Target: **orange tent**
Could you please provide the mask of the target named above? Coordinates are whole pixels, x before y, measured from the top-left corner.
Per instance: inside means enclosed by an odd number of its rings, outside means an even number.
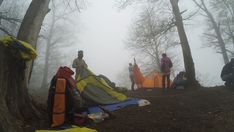
[[[137,64],[134,64],[134,79],[136,84],[138,88],[141,88],[143,83],[145,79],[140,70]]]
[[[140,69],[136,63],[134,67],[135,83],[136,83],[138,88],[162,88],[162,77],[161,73],[157,72],[158,71],[153,71],[149,73],[149,74],[144,77],[140,70]]]

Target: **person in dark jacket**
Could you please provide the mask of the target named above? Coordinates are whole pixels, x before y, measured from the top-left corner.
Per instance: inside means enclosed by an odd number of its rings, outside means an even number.
[[[171,83],[171,88],[177,89],[178,88],[183,88],[184,89],[185,84],[186,86],[187,81],[186,72],[183,71],[179,72],[179,75],[178,73],[174,80],[172,84]]]
[[[134,65],[131,64],[133,63],[129,63],[129,77],[131,81],[131,89],[133,92],[135,83],[134,76]]]
[[[224,66],[221,73],[221,78],[224,82],[225,80],[225,86],[234,88],[234,58],[232,58],[230,62],[224,65]]]
[[[162,87],[164,91],[166,90],[165,87],[166,89],[165,84],[165,79],[167,79],[167,88],[171,87],[170,86],[170,70],[172,67],[173,66],[170,58],[167,57],[166,53],[163,53],[162,56],[160,66],[162,74]]]

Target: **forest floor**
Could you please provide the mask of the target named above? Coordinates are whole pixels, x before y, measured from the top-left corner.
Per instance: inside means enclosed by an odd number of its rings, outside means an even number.
[[[166,93],[163,93],[162,90],[156,90],[152,91],[140,90],[128,92],[127,95],[131,97],[135,97],[149,100],[152,104],[147,106],[142,107],[134,106],[129,107],[116,111],[113,113],[116,117],[115,119],[107,120],[103,122],[92,127],[101,132],[234,132],[234,90],[229,89],[222,87],[214,87],[212,88],[198,88],[195,90],[170,90]]]
[[[164,93],[161,89],[155,90],[142,90],[130,91],[125,94],[130,97],[134,97],[144,99],[146,99],[152,103],[147,106],[142,107],[134,106],[129,106],[120,110],[114,111],[113,114],[115,118],[103,121],[103,122],[90,126],[90,128],[94,128],[99,132],[234,132],[234,90],[221,87],[215,87],[211,88],[196,88],[193,90],[175,90],[171,89]]]

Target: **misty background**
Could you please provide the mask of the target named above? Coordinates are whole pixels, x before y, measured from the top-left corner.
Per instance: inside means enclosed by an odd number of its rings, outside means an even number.
[[[131,6],[121,10],[116,7],[114,0],[100,0],[96,1],[89,1],[88,8],[81,13],[79,17],[81,21],[76,22],[81,24],[81,32],[79,35],[76,49],[79,50],[81,49],[84,50],[84,57],[89,67],[94,73],[99,74],[103,74],[110,78],[113,81],[119,84],[124,83],[121,77],[125,76],[128,82],[128,72],[127,68],[129,62],[133,62],[133,58],[136,58],[137,62],[141,62],[142,58],[138,58],[135,54],[126,47],[125,41],[129,33],[129,29],[134,19],[137,15],[140,7],[134,8],[137,6]],[[197,77],[201,83],[205,86],[212,86],[224,84],[220,78],[220,74],[223,66],[222,56],[218,54],[211,49],[207,48],[202,48],[203,39],[202,34],[205,29],[205,21],[203,17],[198,14],[191,19],[185,22],[185,27],[193,57],[197,74]],[[194,3],[188,0],[181,0],[180,3],[181,10],[187,10],[186,14],[188,14],[196,9]],[[180,70],[184,70],[183,64],[181,64]],[[75,51],[72,57],[76,57]],[[142,68],[140,63],[137,64]],[[179,50],[178,47],[174,49]],[[181,59],[182,61],[182,57],[180,54]]]
[[[146,68],[144,59],[146,57],[141,56],[141,52],[135,52],[130,49],[127,44],[128,39],[131,33],[130,31],[132,26],[142,10],[143,10],[144,6],[136,4],[131,5],[123,9],[118,8],[116,0],[91,0],[82,2],[78,12],[76,6],[72,5],[68,5],[55,0],[54,1],[54,5],[50,4],[51,11],[46,17],[39,37],[37,50],[38,52],[38,57],[35,62],[32,78],[30,83],[32,87],[40,88],[45,80],[47,87],[51,79],[57,70],[59,66],[67,66],[71,67],[72,62],[77,56],[77,50],[84,50],[84,59],[91,71],[92,71],[97,75],[102,74],[106,76],[111,80],[121,86],[129,88],[130,87],[128,73],[128,63],[133,63],[133,58],[136,58],[137,63],[145,75],[146,73],[158,68],[152,66]],[[206,43],[203,34],[207,23],[201,13],[199,13],[184,21],[186,31],[195,65],[197,76],[197,78],[203,86],[209,86],[222,85],[223,83],[220,77],[220,73],[223,66],[224,65],[221,54],[217,54],[216,51],[211,48],[204,48],[203,43]],[[29,0],[21,0],[15,1],[11,0],[9,1],[4,1],[2,6],[1,11],[8,11],[7,15],[22,19],[31,1]],[[168,54],[169,58],[175,56],[178,63],[174,70],[174,74],[176,74],[180,71],[184,70],[183,63],[183,59],[180,46],[171,48]],[[186,16],[197,11],[197,8],[191,0],[181,0],[179,4],[181,11],[185,10],[182,16]],[[2,23],[12,34],[16,34],[20,23],[10,24],[2,22]],[[47,52],[52,54],[48,57],[47,69],[44,67],[45,63],[45,57]],[[48,51],[45,49],[47,43],[53,43],[54,45],[50,47]],[[48,77],[43,79],[43,74],[45,70],[48,71]],[[171,8],[169,4],[167,8]],[[173,50],[174,54],[170,54]],[[2,36],[4,33],[0,32]]]

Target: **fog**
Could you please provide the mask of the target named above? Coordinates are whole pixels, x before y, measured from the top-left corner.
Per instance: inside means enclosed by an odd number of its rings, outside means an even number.
[[[110,78],[113,82],[120,82],[119,74],[121,74],[128,65],[129,62],[133,62],[134,54],[126,48],[126,44],[124,42],[128,36],[128,29],[129,29],[133,19],[137,16],[137,11],[136,6],[130,6],[125,9],[119,10],[115,5],[114,0],[100,0],[96,1],[89,1],[86,9],[82,11],[77,22],[81,24],[80,26],[81,30],[78,35],[77,46],[72,50],[84,50],[84,57],[90,69],[96,74],[103,74]],[[209,48],[202,48],[203,39],[202,34],[204,30],[205,22],[202,17],[197,15],[191,20],[185,22],[185,26],[196,69],[197,77],[201,84],[205,86],[211,86],[220,85],[223,83],[220,78],[220,72],[222,68],[223,64],[222,57],[220,54],[215,53],[215,51]],[[192,2],[187,0],[182,0],[180,3],[181,10],[187,10],[185,14],[188,14],[194,11],[195,8]],[[71,58],[75,58],[77,56],[76,52],[72,52]],[[183,66],[178,70],[184,70]],[[139,61],[137,57],[137,61]]]
[[[80,17],[81,23],[81,31],[79,35],[79,40],[77,50],[84,50],[84,57],[89,67],[94,73],[99,74],[104,74],[112,80],[116,82],[118,79],[117,77],[118,73],[123,71],[124,67],[128,66],[128,62],[133,61],[133,57],[129,51],[125,49],[125,45],[123,40],[127,37],[128,31],[128,27],[130,26],[132,17],[134,16],[134,12],[129,9],[119,11],[113,4],[115,2],[108,0],[102,0],[98,1],[92,1],[88,4],[88,8],[82,12]],[[75,57],[78,55],[76,54],[73,56]]]
[[[127,47],[125,42],[129,35],[129,30],[141,9],[138,5],[131,5],[124,9],[119,9],[116,5],[116,0],[88,0],[85,8],[79,12],[77,11],[73,12],[66,17],[69,18],[69,22],[60,22],[59,26],[63,26],[66,30],[62,29],[60,35],[68,36],[65,41],[60,43],[73,43],[67,48],[63,47],[58,50],[61,57],[59,65],[66,65],[71,67],[73,59],[77,58],[77,50],[84,50],[84,59],[88,65],[89,69],[96,74],[102,74],[106,76],[111,80],[121,85],[126,85],[126,82],[130,82],[127,69],[128,63],[133,62],[133,58],[136,58],[139,66],[143,69],[141,62],[142,62],[142,58],[140,58],[132,51]],[[220,78],[220,73],[223,66],[223,62],[221,54],[216,53],[212,48],[202,48],[202,44],[205,43],[203,36],[204,31],[206,26],[206,22],[200,14],[198,14],[189,20],[184,21],[185,27],[196,69],[197,78],[203,86],[209,86],[222,85],[223,83]],[[44,41],[39,38],[38,47],[38,51],[39,55],[34,70],[40,69],[36,72],[42,73],[43,69],[43,63],[45,46],[43,45]],[[183,15],[184,17],[188,15],[196,10],[195,6],[191,0],[181,0],[179,3],[181,11],[187,10]],[[48,31],[50,26],[49,21],[51,18],[51,11],[46,17],[42,27],[41,34],[46,34]],[[17,2],[23,7],[21,13],[18,12],[18,16],[23,17],[23,12],[25,12],[31,0],[24,1],[22,0]],[[183,59],[181,53],[177,56],[181,61],[179,62],[183,63]],[[185,70],[182,63],[177,71]],[[34,82],[38,82],[38,79],[43,77],[34,76]],[[55,71],[50,71],[50,74],[54,74],[59,66],[55,68],[51,68]],[[179,46],[174,50],[179,54],[181,47]],[[51,78],[49,78],[48,82]]]

